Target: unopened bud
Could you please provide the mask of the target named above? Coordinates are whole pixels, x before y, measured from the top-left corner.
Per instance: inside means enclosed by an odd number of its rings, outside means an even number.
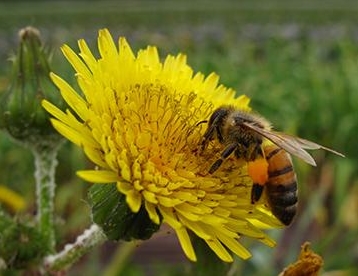
[[[58,93],[49,76],[50,71],[48,59],[49,55],[41,43],[39,31],[31,27],[27,27],[19,31],[19,36],[20,40],[18,49],[13,58],[13,65],[9,89],[0,96],[0,127],[5,130],[14,138],[19,141],[29,144],[36,143],[45,139],[58,140],[60,139],[50,124],[48,113],[41,106],[41,100],[45,98],[53,102],[62,102]]]

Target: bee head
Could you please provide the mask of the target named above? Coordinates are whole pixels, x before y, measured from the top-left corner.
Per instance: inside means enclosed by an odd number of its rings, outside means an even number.
[[[231,107],[227,106],[223,106],[218,108],[212,113],[208,123],[209,124],[209,128],[213,124],[217,126],[222,124],[222,123],[227,117],[230,113],[232,109]]]

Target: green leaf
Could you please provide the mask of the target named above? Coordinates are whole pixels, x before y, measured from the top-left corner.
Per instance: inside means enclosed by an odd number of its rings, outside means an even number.
[[[151,221],[143,204],[138,212],[139,213],[133,213],[128,206],[125,199],[125,195],[121,194],[117,189],[115,184],[94,184],[90,189],[88,195],[92,211],[93,221],[101,227],[109,240],[123,240],[127,241],[135,239],[139,239],[143,240],[148,239],[158,230],[160,226]]]

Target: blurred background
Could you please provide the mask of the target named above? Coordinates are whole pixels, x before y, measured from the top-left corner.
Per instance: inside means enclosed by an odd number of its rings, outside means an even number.
[[[304,241],[310,241],[313,249],[324,258],[324,275],[358,275],[358,144],[358,2],[353,0],[335,1],[251,0],[233,1],[173,1],[156,0],[146,1],[7,1],[1,0],[0,8],[0,92],[5,91],[9,84],[10,56],[17,46],[19,29],[29,25],[39,29],[43,40],[53,51],[52,70],[74,84],[73,72],[58,49],[64,42],[77,50],[77,40],[84,37],[95,52],[98,29],[108,27],[114,38],[125,36],[135,51],[149,44],[157,45],[161,56],[182,52],[188,55],[188,62],[195,70],[207,74],[214,71],[221,76],[221,83],[236,90],[238,94],[247,94],[252,100],[252,107],[271,121],[277,130],[297,135],[335,149],[347,155],[344,159],[322,151],[312,152],[319,166],[313,168],[298,160],[294,160],[299,182],[299,213],[293,225],[286,229],[271,231],[270,235],[277,240],[278,246],[272,249],[244,238],[243,242],[254,255],[248,262],[238,259],[234,263],[231,275],[275,275],[296,258]],[[128,247],[109,242],[88,254],[69,271],[69,275],[160,275],[184,275],[189,265],[182,252],[175,237],[170,234],[160,234],[137,247]],[[91,166],[79,150],[67,142],[60,151],[57,175],[56,217],[60,249],[90,225],[90,211],[86,201],[88,185],[75,176],[76,170]],[[35,213],[33,167],[33,159],[31,153],[15,144],[1,132],[0,141],[0,182],[21,194],[26,200],[26,209],[23,213]]]

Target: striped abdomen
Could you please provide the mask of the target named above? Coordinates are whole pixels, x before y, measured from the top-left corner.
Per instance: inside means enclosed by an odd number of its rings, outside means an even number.
[[[284,150],[274,145],[264,148],[265,156],[268,163],[268,179],[265,185],[269,203],[272,212],[283,224],[288,225],[291,223],[296,213],[297,207],[297,180],[290,155]]]

